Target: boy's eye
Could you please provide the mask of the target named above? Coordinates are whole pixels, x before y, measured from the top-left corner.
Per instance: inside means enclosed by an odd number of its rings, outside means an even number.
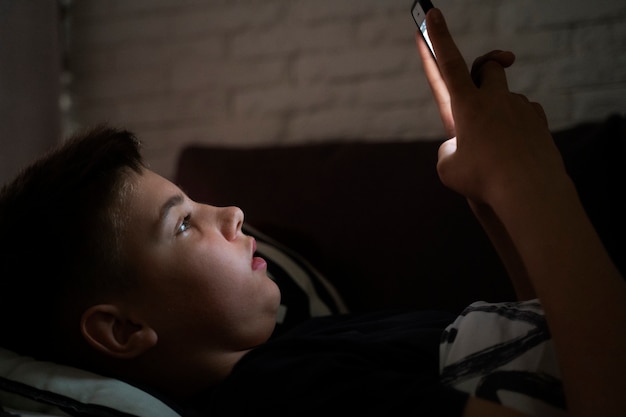
[[[184,217],[183,220],[177,229],[177,234],[180,234],[186,231],[190,228],[190,215],[188,215]]]

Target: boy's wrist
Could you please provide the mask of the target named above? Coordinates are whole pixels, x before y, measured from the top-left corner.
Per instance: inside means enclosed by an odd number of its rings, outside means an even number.
[[[502,177],[492,182],[489,190],[486,194],[486,202],[503,221],[510,217],[520,219],[525,215],[535,216],[542,213],[561,209],[565,210],[573,205],[580,203],[575,185],[569,176],[564,171],[547,178],[539,173],[528,172],[523,175],[513,176],[506,178]]]

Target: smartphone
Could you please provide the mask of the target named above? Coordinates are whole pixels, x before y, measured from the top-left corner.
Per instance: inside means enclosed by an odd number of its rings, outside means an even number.
[[[434,58],[436,58],[435,52],[429,37],[426,25],[426,14],[430,9],[434,7],[430,0],[415,0],[411,8],[411,12],[416,24],[419,29],[422,36],[426,42]]]

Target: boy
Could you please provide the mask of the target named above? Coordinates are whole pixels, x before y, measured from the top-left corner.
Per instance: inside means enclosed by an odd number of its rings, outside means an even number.
[[[194,410],[216,415],[317,415],[325,411],[347,411],[359,415],[391,415],[398,414],[468,416],[514,416],[520,413],[445,386],[438,380],[438,339],[454,318],[437,312],[335,317],[307,322],[288,335],[270,340],[280,296],[277,286],[267,277],[265,261],[254,256],[255,240],[241,233],[243,214],[238,208],[209,206],[191,201],[176,186],[143,166],[136,141],[130,133],[102,127],[72,141],[40,161],[2,191],[0,202],[2,329],[1,345],[27,355],[68,364],[129,381]],[[560,365],[569,414],[576,416],[620,416],[626,409],[621,378],[625,370],[626,289],[624,281],[610,260],[584,212],[552,140],[540,106],[508,91],[504,70],[515,58],[508,52],[494,52],[476,60],[470,75],[448,32],[439,10],[428,12],[429,31],[438,56],[438,66],[420,40],[417,45],[450,139],[440,147],[438,173],[445,184],[465,196],[500,253],[522,299],[538,296],[542,302]]]

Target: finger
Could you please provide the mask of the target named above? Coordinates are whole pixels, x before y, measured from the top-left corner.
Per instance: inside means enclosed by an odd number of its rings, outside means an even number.
[[[547,127],[549,123],[548,122],[547,116],[544,109],[543,109],[542,105],[536,102],[530,102],[530,103],[534,108],[537,113],[542,119],[545,123]]]
[[[510,93],[514,96],[518,97],[520,100],[525,102],[526,103],[530,103],[530,101],[525,95],[518,93]]]
[[[508,90],[508,83],[505,71],[505,67],[495,60],[486,60],[479,66],[472,68],[472,78],[476,86],[482,89],[501,90]]]
[[[454,138],[449,139],[441,144],[438,149],[438,158],[436,167],[438,175],[441,181],[446,185],[447,185],[453,174],[450,169],[451,163],[453,166],[453,159],[455,159],[457,148],[457,137],[452,137]]]
[[[521,100],[527,104],[531,106],[536,113],[545,124],[547,127],[548,123],[547,117],[545,111],[540,103],[536,102],[531,102],[525,95],[517,93],[511,93],[515,96],[516,96]]]
[[[424,69],[429,82],[437,80],[437,82],[442,81],[441,76],[438,65],[419,30],[415,31],[415,38],[416,44],[421,60]]]
[[[482,68],[486,63],[490,61],[494,61],[501,65],[503,68],[507,68],[511,66],[515,61],[516,57],[512,52],[506,51],[495,50],[488,53],[477,58],[474,62],[471,69],[471,76],[475,84],[479,87],[482,83]]]
[[[456,152],[457,148],[457,141],[456,136],[445,141],[439,146],[438,151],[438,160],[440,161],[451,156]]]
[[[426,17],[427,25],[430,38],[436,53],[439,69],[451,95],[459,94],[463,94],[475,88],[464,60],[450,34],[440,9],[433,8],[428,11]]]
[[[422,62],[423,67],[432,93],[438,108],[447,137],[452,137],[456,135],[450,104],[450,96],[446,84],[442,78],[438,66],[421,34],[416,31],[416,43]]]
[[[511,51],[494,50],[476,58],[473,64],[473,69],[480,66],[486,62],[491,60],[497,62],[501,65],[506,68],[511,66],[515,61],[516,57]]]

